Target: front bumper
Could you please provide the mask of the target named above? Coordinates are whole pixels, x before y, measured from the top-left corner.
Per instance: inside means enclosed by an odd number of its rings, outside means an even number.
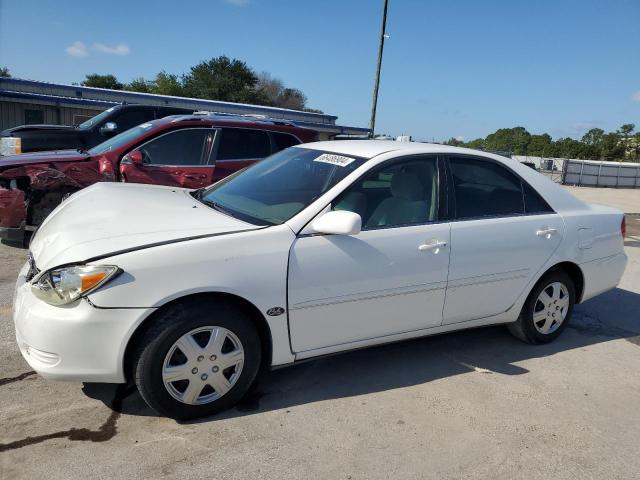
[[[125,348],[136,327],[155,309],[151,308],[103,309],[92,306],[87,300],[83,299],[66,306],[58,307],[50,305],[36,298],[31,292],[30,285],[25,278],[28,271],[28,263],[20,271],[16,285],[13,315],[18,346],[28,364],[43,377],[60,380],[118,383],[126,382],[123,366]]]

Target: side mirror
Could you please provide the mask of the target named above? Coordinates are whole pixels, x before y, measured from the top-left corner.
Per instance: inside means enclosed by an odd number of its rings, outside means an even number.
[[[116,123],[114,122],[106,122],[100,129],[100,133],[103,135],[110,135],[116,133],[118,128]]]
[[[138,165],[142,165],[144,162],[144,158],[142,152],[138,151],[139,150],[134,150],[123,157],[123,163],[128,163]]]
[[[312,222],[312,230],[317,233],[343,235],[357,235],[361,230],[362,221],[360,215],[356,213],[348,211],[329,211]]]

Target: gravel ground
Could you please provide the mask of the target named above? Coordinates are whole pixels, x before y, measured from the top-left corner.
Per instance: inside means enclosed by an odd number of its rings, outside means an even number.
[[[327,358],[272,372],[239,407],[216,417],[185,424],[158,417],[146,407],[135,390],[114,386],[46,381],[33,373],[17,351],[10,314],[10,302],[15,276],[27,252],[0,244],[0,479],[137,478],[320,478],[343,479],[399,478],[574,479],[637,479],[640,466],[640,227],[626,243],[630,262],[619,288],[576,307],[570,326],[556,342],[542,346],[523,345],[500,327],[478,329],[395,344]]]

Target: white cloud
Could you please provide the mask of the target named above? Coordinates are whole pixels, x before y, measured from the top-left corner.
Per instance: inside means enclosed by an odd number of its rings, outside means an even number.
[[[640,90],[638,91],[636,91],[633,95],[632,93],[631,100],[633,102],[639,102],[640,104]]]
[[[588,131],[589,130],[595,128],[597,128],[600,123],[598,122],[582,122],[580,123],[576,123],[574,126],[574,130],[578,132]]]
[[[130,48],[125,44],[121,44],[110,46],[100,43],[94,43],[91,49],[101,53],[107,54],[120,55],[122,56],[130,54]]]
[[[239,7],[248,5],[250,2],[250,0],[224,0],[224,2],[230,5],[235,6],[239,6]]]
[[[454,138],[458,141],[463,142],[464,140],[464,136],[460,135],[458,136],[457,136]]]
[[[89,54],[87,47],[82,41],[77,41],[72,44],[68,46],[65,50],[67,54],[73,57],[80,58],[88,56]]]

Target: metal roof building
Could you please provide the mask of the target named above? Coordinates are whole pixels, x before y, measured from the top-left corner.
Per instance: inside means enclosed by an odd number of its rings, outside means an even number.
[[[207,111],[245,115],[259,115],[279,119],[285,119],[318,131],[324,139],[336,135],[366,135],[370,131],[366,128],[336,125],[337,116],[271,107],[180,97],[70,85],[59,84],[12,78],[0,77],[0,130],[24,124],[50,124],[71,125],[79,123],[114,105],[124,103],[180,107],[193,109],[195,111]]]

